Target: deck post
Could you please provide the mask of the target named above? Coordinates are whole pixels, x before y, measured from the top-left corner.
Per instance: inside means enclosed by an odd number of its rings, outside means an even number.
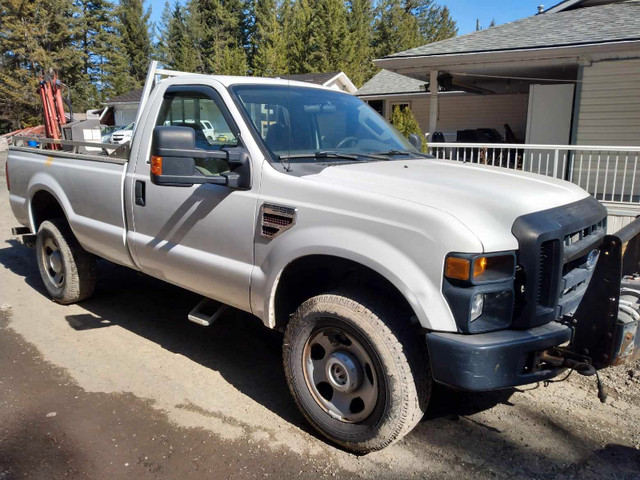
[[[430,73],[430,82],[429,86],[430,96],[429,135],[429,141],[431,140],[434,132],[437,131],[438,107],[438,87],[439,89],[438,80],[438,70],[431,70]]]

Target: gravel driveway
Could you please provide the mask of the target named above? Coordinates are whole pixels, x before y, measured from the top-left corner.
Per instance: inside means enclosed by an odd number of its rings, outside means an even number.
[[[15,222],[8,206],[8,195],[3,174],[0,181],[0,480],[23,478],[289,478],[469,478],[640,478],[640,364],[604,371],[603,380],[610,390],[609,402],[603,405],[597,399],[594,379],[572,375],[567,381],[475,395],[437,388],[424,421],[400,443],[374,454],[357,457],[330,446],[312,432],[297,411],[287,389],[281,366],[281,334],[263,328],[256,318],[232,310],[211,327],[203,328],[186,321],[187,313],[199,299],[194,294],[101,260],[96,295],[79,305],[61,306],[50,301],[39,278],[34,253],[9,235]],[[4,172],[5,154],[0,154],[0,172]]]

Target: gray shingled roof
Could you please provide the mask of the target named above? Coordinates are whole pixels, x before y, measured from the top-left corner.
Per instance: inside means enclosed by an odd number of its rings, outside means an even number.
[[[126,103],[139,102],[141,98],[142,94],[142,89],[135,89],[125,93],[109,99],[103,103],[107,104],[122,103]]]
[[[412,56],[427,56],[511,50],[516,49],[529,49],[555,47],[596,43],[604,43],[627,40],[640,40],[640,1],[632,0],[626,2],[595,6],[560,12],[537,15],[465,35],[429,44],[398,53],[384,58],[392,58]]]
[[[404,93],[425,92],[425,82],[411,78],[386,70],[382,70],[362,86],[356,93],[357,96],[368,95],[398,93]]]
[[[293,74],[279,75],[278,78],[299,81],[323,85],[341,72],[337,71],[335,72],[313,73]]]

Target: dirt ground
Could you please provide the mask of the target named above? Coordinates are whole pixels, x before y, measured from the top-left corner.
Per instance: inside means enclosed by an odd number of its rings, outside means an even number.
[[[257,319],[233,310],[207,329],[187,322],[186,315],[199,299],[189,292],[104,261],[99,262],[99,282],[95,296],[79,305],[61,306],[50,301],[39,278],[34,253],[10,236],[10,227],[16,224],[9,208],[4,174],[0,180],[0,480],[58,478],[186,478],[438,478],[640,479],[640,364],[603,371],[603,380],[610,390],[609,400],[603,406],[596,397],[595,379],[572,375],[566,382],[478,394],[463,393],[437,388],[425,419],[406,439],[378,453],[357,457],[330,446],[315,435],[298,412],[287,389],[281,366],[281,334],[263,328]],[[5,154],[0,154],[0,172],[4,172]]]

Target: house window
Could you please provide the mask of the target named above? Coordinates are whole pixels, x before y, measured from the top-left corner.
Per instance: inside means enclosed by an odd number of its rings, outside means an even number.
[[[403,111],[409,109],[410,109],[410,103],[408,102],[405,102],[401,103],[391,103],[391,113],[397,107],[398,107]]]
[[[384,100],[369,100],[367,102],[371,108],[372,108],[382,116],[384,116]]]

